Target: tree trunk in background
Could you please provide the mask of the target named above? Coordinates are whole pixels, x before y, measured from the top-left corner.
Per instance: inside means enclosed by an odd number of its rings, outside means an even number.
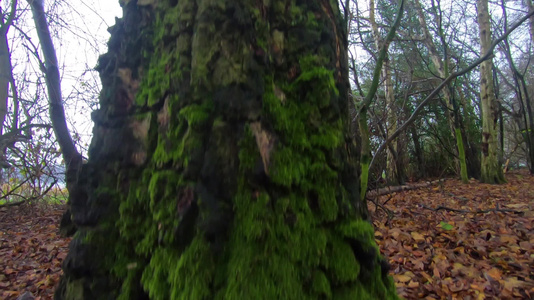
[[[445,51],[445,59],[440,55],[429,31],[422,8],[419,0],[415,0],[414,5],[417,12],[419,23],[423,32],[423,43],[427,46],[432,62],[437,71],[439,76],[443,79],[447,78],[450,74],[448,69],[449,63],[447,52],[448,44],[447,46],[441,23],[441,17],[436,14],[436,23],[444,51]],[[467,183],[468,181],[467,168],[464,145],[463,144],[462,133],[458,124],[459,122],[458,109],[455,103],[454,95],[449,85],[446,85],[443,90],[443,95],[448,111],[447,115],[452,138],[455,138],[457,147],[455,153],[457,156],[455,159],[457,174],[458,172],[458,165],[460,168],[460,175],[462,182]]]
[[[531,100],[529,96],[527,84],[524,75],[527,71],[522,74],[517,67],[512,56],[512,52],[508,38],[503,41],[503,51],[512,72],[512,76],[515,87],[514,89],[516,94],[517,99],[520,105],[524,121],[525,135],[524,135],[527,148],[528,159],[527,160],[529,169],[531,174],[534,174],[534,117],[532,113]],[[504,0],[501,0],[501,6],[503,17],[505,30],[508,29],[508,18]],[[501,152],[504,148],[504,133],[501,136]],[[502,110],[499,106],[500,112],[501,127],[505,127],[502,121]]]
[[[79,227],[64,263],[64,275],[55,295],[57,299],[396,299],[394,283],[387,275],[387,264],[380,259],[364,199],[359,198],[358,152],[349,132],[348,105],[349,88],[344,23],[335,1],[295,1],[161,0],[154,1],[124,1],[124,18],[113,27],[108,53],[99,59],[99,68],[103,85],[99,110],[92,114],[95,125],[88,163],[83,166],[79,181],[83,191],[72,202],[73,219]]]
[[[8,109],[8,105],[9,87],[11,75],[11,70],[10,55],[7,38],[7,32],[8,26],[3,25],[0,29],[0,136],[5,133],[4,130],[5,122]],[[0,146],[4,149],[3,144],[0,139]],[[2,159],[0,156],[0,160]]]
[[[481,168],[481,182],[486,183],[504,183],[505,181],[501,166],[499,159],[499,154],[497,134],[498,108],[498,104],[496,100],[493,86],[492,59],[488,59],[481,63],[480,68],[480,92],[482,115],[482,145]],[[477,12],[479,28],[479,33],[481,45],[481,53],[485,53],[489,50],[491,43],[490,17],[488,10],[488,0],[477,0]]]
[[[396,131],[397,127],[398,112],[396,107],[394,89],[392,78],[390,62],[389,56],[388,55],[384,61],[383,72],[386,106],[387,121],[386,138],[392,133]],[[387,180],[393,184],[402,184],[405,180],[399,175],[403,172],[399,168],[398,145],[398,140],[394,140],[388,148],[387,157]]]
[[[6,133],[4,129],[5,125],[6,117],[8,110],[8,100],[11,71],[10,56],[7,38],[7,27],[4,23],[0,29],[0,184],[4,183],[4,168],[7,168],[9,164],[6,160],[6,152],[9,141],[6,140],[1,136]]]
[[[416,129],[415,126],[411,126],[410,129],[410,135],[412,139],[412,141],[414,145],[414,154],[416,158],[417,164],[417,179],[420,179],[425,177],[426,170],[424,166],[424,163],[423,150],[420,143],[420,139]]]
[[[83,192],[78,189],[78,177],[83,161],[82,156],[78,151],[71,136],[68,128],[63,105],[63,100],[61,92],[61,82],[59,69],[59,65],[46,17],[42,0],[27,0],[31,7],[33,18],[44,59],[42,63],[44,67],[42,71],[44,72],[47,89],[49,110],[50,118],[56,139],[60,147],[62,155],[66,168],[66,173],[65,178],[67,190],[69,191],[69,198],[67,203],[69,207],[65,212],[60,223],[60,233],[64,236],[75,234],[76,228],[73,222],[70,207],[72,198],[79,197],[76,195]]]
[[[529,19],[529,33],[531,41],[534,42],[534,16],[531,16]],[[526,0],[526,1],[529,11],[530,12],[534,11],[534,5],[532,1],[533,0]],[[534,46],[531,46],[531,50],[534,47]]]
[[[395,98],[390,66],[389,56],[387,53],[383,63],[382,78],[384,86],[386,107],[386,118],[387,122],[386,133],[389,134],[396,131],[396,123],[397,119],[393,111],[395,104]],[[392,141],[388,147],[386,173],[388,182],[395,183],[402,181],[398,176],[397,169],[397,141]],[[369,3],[370,10],[369,11],[369,21],[371,25],[372,34],[374,39],[375,45],[378,51],[381,49],[383,41],[380,36],[378,25],[375,16],[375,0],[370,0]]]
[[[8,167],[9,165],[6,159],[6,151],[10,141],[1,138],[6,133],[5,126],[6,117],[8,112],[9,91],[9,87],[12,77],[12,71],[11,60],[8,41],[7,38],[7,34],[15,17],[17,2],[16,0],[12,0],[9,14],[0,11],[0,22],[1,20],[0,29],[0,184],[3,184],[3,176],[4,174],[3,169]]]
[[[480,160],[480,152],[478,148],[481,145],[476,141],[477,139],[468,133],[466,124],[471,124],[472,122],[469,112],[469,107],[464,93],[462,89],[462,84],[457,86],[457,92],[459,96],[459,102],[462,108],[463,113],[461,117],[464,123],[461,127],[463,143],[466,157],[467,173],[470,178],[480,178],[480,169],[481,165]]]

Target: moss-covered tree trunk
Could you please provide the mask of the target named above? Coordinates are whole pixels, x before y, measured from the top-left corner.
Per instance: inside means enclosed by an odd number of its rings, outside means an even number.
[[[480,68],[480,92],[482,116],[482,145],[481,168],[481,182],[486,183],[501,183],[505,182],[503,173],[499,159],[499,152],[497,135],[498,105],[493,86],[492,59],[488,59],[481,63]],[[490,26],[490,17],[488,9],[488,0],[477,0],[477,10],[479,29],[479,33],[481,44],[481,53],[486,53],[489,49],[492,42]]]
[[[93,114],[95,125],[89,160],[79,175],[77,194],[72,195],[73,220],[79,227],[64,264],[64,275],[56,293],[56,299],[384,299],[396,297],[393,282],[387,275],[387,265],[379,257],[365,203],[359,196],[358,153],[349,133],[348,104],[349,89],[346,52],[346,35],[336,1],[142,0],[124,0],[124,18],[113,27],[108,53],[100,58],[99,65],[103,86],[99,110]]]

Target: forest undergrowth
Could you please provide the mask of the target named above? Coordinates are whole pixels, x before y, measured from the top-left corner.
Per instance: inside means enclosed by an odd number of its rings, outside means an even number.
[[[507,174],[508,183],[503,185],[481,184],[474,180],[467,184],[462,184],[459,180],[450,179],[436,185],[382,196],[375,200],[381,207],[369,202],[376,230],[375,236],[383,255],[388,258],[399,295],[408,299],[534,299],[534,177],[522,171]],[[58,226],[63,208],[59,205],[43,205],[4,207],[0,208],[0,299],[15,299],[27,291],[38,299],[52,299],[53,292],[61,274],[61,263],[67,255],[69,239],[58,236]]]

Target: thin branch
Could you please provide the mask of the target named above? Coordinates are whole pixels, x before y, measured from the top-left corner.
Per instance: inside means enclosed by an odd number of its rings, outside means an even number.
[[[517,214],[521,214],[527,212],[525,211],[520,211],[509,209],[505,209],[499,208],[498,204],[497,203],[496,208],[492,209],[484,210],[473,210],[475,211],[457,209],[444,206],[439,206],[435,208],[432,208],[422,204],[421,207],[428,210],[435,211],[443,210],[460,213],[479,213],[500,212],[508,212]]]

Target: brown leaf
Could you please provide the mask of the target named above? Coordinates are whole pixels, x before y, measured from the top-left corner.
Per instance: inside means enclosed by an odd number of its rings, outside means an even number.
[[[410,234],[412,237],[417,243],[424,242],[425,240],[424,236],[417,232],[411,232]]]
[[[400,274],[396,274],[395,276],[394,274],[394,279],[399,282],[405,283],[411,280],[411,277],[410,277],[406,275]]]

